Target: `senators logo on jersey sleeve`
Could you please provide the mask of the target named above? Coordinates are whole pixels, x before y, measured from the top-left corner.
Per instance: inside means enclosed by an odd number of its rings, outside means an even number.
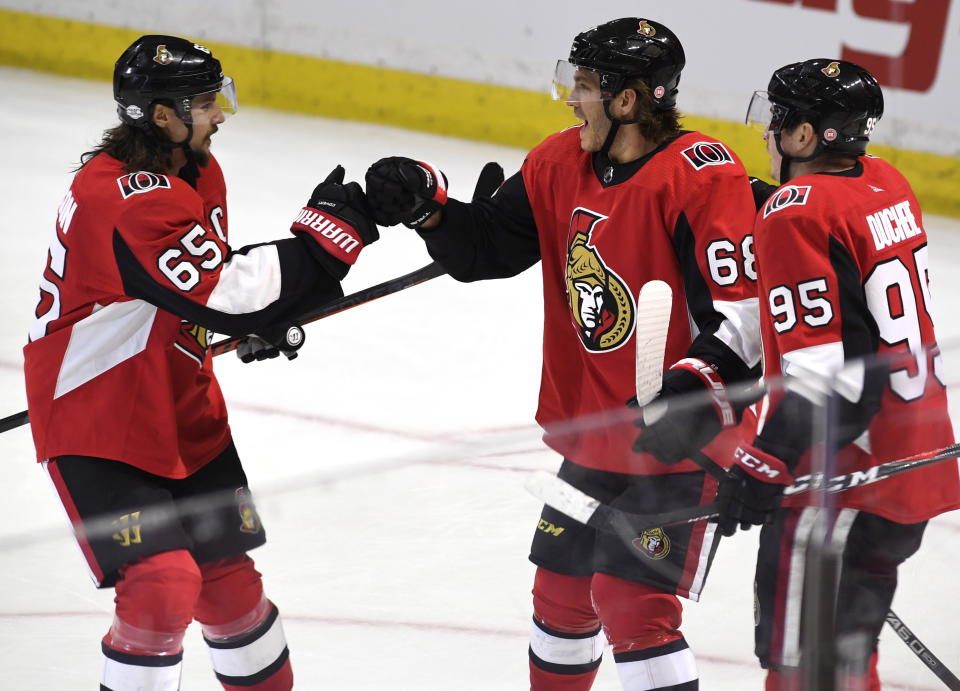
[[[810,195],[811,190],[811,186],[806,186],[786,185],[777,190],[768,200],[764,206],[763,217],[766,218],[770,215],[787,207],[795,205],[806,205]]]
[[[730,164],[734,163],[733,157],[723,144],[716,142],[709,142],[704,141],[696,143],[692,146],[682,151],[682,154],[697,171],[706,166],[712,166]]]
[[[136,194],[140,194],[149,192],[155,189],[170,189],[171,185],[168,177],[164,175],[145,171],[138,172],[129,174],[116,179],[123,199],[126,199]]]
[[[571,315],[581,341],[586,349],[593,352],[603,352],[618,348],[628,340],[634,328],[635,308],[631,292],[620,277],[605,263],[598,250],[589,244],[591,232],[598,223],[606,219],[603,215],[578,207],[571,217],[570,232],[571,238],[568,245],[566,268],[566,284]]]

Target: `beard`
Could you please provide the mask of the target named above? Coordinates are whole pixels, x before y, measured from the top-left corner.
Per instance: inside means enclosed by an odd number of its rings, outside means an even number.
[[[209,148],[204,147],[199,150],[193,150],[193,157],[197,165],[202,168],[207,166],[210,162],[211,156]]]

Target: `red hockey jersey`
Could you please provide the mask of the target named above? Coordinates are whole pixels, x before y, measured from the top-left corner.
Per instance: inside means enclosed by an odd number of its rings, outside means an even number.
[[[122,461],[161,476],[185,478],[217,455],[228,443],[230,434],[224,400],[212,370],[209,327],[238,335],[253,332],[297,306],[298,297],[308,292],[316,303],[342,295],[336,279],[324,278],[302,240],[295,238],[230,251],[227,242],[227,212],[223,174],[214,158],[201,170],[195,188],[179,177],[146,172],[126,173],[121,162],[101,152],[78,172],[58,211],[54,236],[40,284],[40,297],[24,354],[29,414],[38,460],[64,455],[84,455]]]
[[[543,371],[537,420],[546,428],[545,440],[552,448],[578,464],[606,471],[649,474],[696,471],[692,461],[666,467],[648,455],[630,451],[639,430],[627,421],[612,425],[602,419],[606,412],[623,420],[624,404],[634,394],[636,298],[645,282],[659,278],[673,289],[673,303],[664,367],[686,357],[699,328],[706,328],[741,359],[745,370],[759,362],[756,291],[751,232],[755,208],[747,177],[740,161],[723,143],[697,132],[684,132],[639,161],[619,167],[631,169],[622,181],[594,168],[594,156],[581,150],[577,126],[550,137],[529,153],[521,171],[539,237],[545,306]]]
[[[927,239],[918,202],[902,175],[882,159],[866,157],[849,173],[804,175],[775,191],[757,215],[754,233],[758,268],[765,377],[824,377],[839,373],[846,358],[875,356],[889,361],[889,373],[879,409],[860,438],[839,450],[834,473],[846,473],[954,443],[939,354],[930,309]],[[867,511],[901,523],[919,522],[960,506],[960,490],[956,462],[951,461],[834,495],[837,505]],[[856,403],[865,382],[863,370],[849,369],[836,379],[839,394]],[[791,424],[774,415],[784,394],[779,390],[766,400],[760,411],[760,434],[777,434],[764,425]],[[811,472],[808,452],[793,473],[799,477]],[[784,505],[805,505],[810,495],[787,497]]]

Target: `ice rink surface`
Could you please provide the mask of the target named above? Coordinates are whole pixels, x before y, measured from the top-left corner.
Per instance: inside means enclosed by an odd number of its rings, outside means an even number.
[[[230,410],[232,426],[270,541],[254,553],[269,595],[281,609],[299,689],[368,690],[515,690],[527,687],[527,640],[533,567],[525,558],[541,506],[522,489],[526,471],[557,468],[560,458],[542,446],[532,420],[538,393],[542,307],[539,266],[513,279],[464,286],[446,276],[307,327],[307,342],[298,359],[245,365],[229,354],[216,362]],[[14,691],[95,689],[100,669],[99,641],[112,619],[112,591],[94,590],[46,476],[34,462],[29,429],[24,427],[0,435],[3,499],[0,503],[0,687]],[[58,206],[80,157],[116,119],[109,86],[0,68],[0,148],[7,153],[0,174],[0,319],[1,416],[24,409],[21,354]],[[523,161],[523,151],[374,126],[281,114],[242,106],[212,140],[227,179],[231,244],[236,246],[283,237],[314,185],[340,162],[359,181],[370,163],[385,155],[408,155],[429,160],[447,172],[454,197],[468,198],[483,162],[497,159],[511,175]],[[701,602],[686,604],[684,632],[698,659],[705,691],[762,689],[762,675],[752,655],[752,577],[756,540],[756,531],[724,540]],[[903,567],[894,609],[949,667],[960,669],[960,604],[954,594],[960,520],[953,514],[932,521],[920,552]],[[951,382],[960,381],[957,263],[960,252],[960,222],[927,217],[938,329]],[[416,234],[401,227],[385,229],[344,282],[348,293],[419,267],[430,260]],[[942,686],[887,628],[879,646],[884,688],[934,690]],[[187,634],[182,689],[219,689],[196,625]],[[594,689],[620,689],[609,652]]]

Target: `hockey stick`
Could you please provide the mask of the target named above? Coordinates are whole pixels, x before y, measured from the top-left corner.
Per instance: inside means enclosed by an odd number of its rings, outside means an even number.
[[[294,320],[301,325],[311,323],[392,294],[445,274],[445,270],[434,261],[427,265],[407,274],[364,289],[340,298],[309,312]],[[211,345],[211,351],[214,356],[233,351],[245,337],[232,337],[219,340]]]
[[[690,507],[684,509],[656,514],[641,514],[628,512],[603,504],[559,478],[545,471],[535,471],[526,484],[528,491],[548,505],[580,522],[600,530],[617,533],[624,526],[630,526],[639,533],[657,527],[665,527],[709,519],[718,516],[718,507],[715,503]],[[960,457],[960,442],[944,448],[889,462],[864,470],[835,476],[823,481],[822,476],[802,476],[784,490],[785,495],[792,495],[818,489],[828,493],[835,493],[870,484],[919,468]]]
[[[697,521],[716,516],[717,505],[713,504],[642,517],[650,520],[646,528],[635,523],[642,515],[627,513],[601,503],[553,475],[542,472],[532,476],[526,487],[547,504],[573,518],[592,527],[632,538],[646,529]],[[673,295],[669,286],[661,281],[651,281],[644,285],[637,302],[636,359],[636,393],[638,406],[647,406],[659,395],[662,383],[662,368]],[[960,455],[960,444],[938,452],[939,459],[909,460],[888,463],[865,472],[838,476],[828,482],[825,491],[838,492],[950,457],[941,455],[954,448],[954,456]],[[960,680],[909,630],[891,609],[887,614],[886,621],[916,656],[952,691],[960,691]],[[726,469],[698,450],[690,458],[705,471],[719,481],[726,477]],[[801,477],[786,493],[799,493],[820,487],[822,475]],[[649,408],[643,412],[645,422],[651,423],[663,413]],[[546,487],[557,491],[554,503],[540,492]],[[885,476],[872,471],[900,463],[897,469],[890,469]]]
[[[643,407],[655,399],[660,392],[662,384],[663,364],[670,315],[672,307],[672,290],[668,284],[659,280],[652,280],[642,286],[636,305],[636,354],[635,387],[638,406]]]
[[[547,504],[580,522],[600,530],[631,538],[653,528],[684,524],[711,518],[717,515],[717,504],[702,505],[665,513],[645,515],[629,513],[602,503],[555,476],[542,471],[531,475],[526,488]],[[833,493],[868,484],[920,467],[957,457],[960,453],[960,444],[954,444],[941,450],[886,463],[867,470],[833,477],[826,483],[824,491]],[[952,691],[960,691],[960,680],[905,626],[900,618],[891,609],[886,616],[886,621],[915,655]],[[792,494],[802,493],[819,486],[819,480],[806,475],[789,488]],[[705,461],[721,472],[722,468],[707,457],[701,456],[696,462]]]
[[[960,691],[960,681],[929,649],[926,645],[922,643],[910,629],[906,627],[900,618],[890,609],[886,616],[886,623],[897,633],[900,638],[919,659],[952,691]]]
[[[299,324],[303,325],[323,319],[360,305],[366,304],[380,298],[406,289],[445,274],[445,270],[435,261],[414,271],[342,297],[307,313],[295,320]],[[228,337],[215,342],[210,346],[211,354],[215,356],[234,351],[245,337]],[[29,422],[27,410],[0,419],[0,433],[22,426]]]
[[[637,403],[642,409],[644,423],[651,424],[662,416],[667,407],[654,403],[650,405],[661,391],[665,350],[672,304],[672,290],[668,284],[659,280],[653,280],[644,284],[638,297],[637,306],[635,387]],[[726,471],[698,450],[690,458],[705,471],[719,480],[726,476]]]

